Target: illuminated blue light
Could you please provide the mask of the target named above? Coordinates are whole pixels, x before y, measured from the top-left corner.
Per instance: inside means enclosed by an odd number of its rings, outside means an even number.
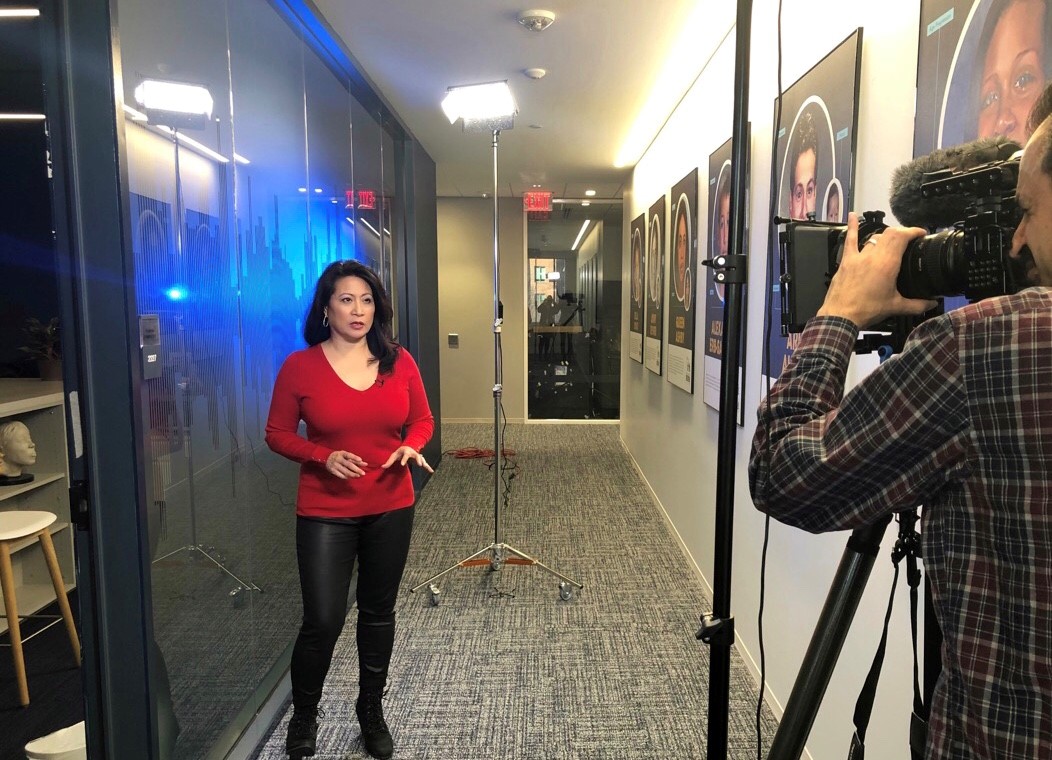
[[[186,288],[179,286],[173,286],[166,290],[165,294],[168,299],[175,302],[184,301],[188,295]]]

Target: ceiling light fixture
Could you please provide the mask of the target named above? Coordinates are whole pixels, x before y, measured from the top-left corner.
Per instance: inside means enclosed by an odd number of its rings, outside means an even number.
[[[522,11],[518,16],[518,22],[529,31],[538,32],[545,30],[555,21],[555,15],[552,11],[537,9]]]
[[[578,247],[582,239],[590,221],[588,218],[583,223],[581,228],[570,250],[577,250]]]
[[[0,9],[0,19],[13,18],[34,18],[40,16],[40,10],[36,8],[7,8],[3,9]]]
[[[596,194],[596,190],[592,189],[586,189],[585,194],[585,196],[590,197],[594,197]]]

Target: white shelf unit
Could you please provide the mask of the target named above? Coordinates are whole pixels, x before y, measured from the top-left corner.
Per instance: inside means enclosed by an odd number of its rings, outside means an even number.
[[[49,511],[55,514],[58,520],[49,527],[67,590],[75,588],[73,534],[70,528],[68,470],[64,399],[62,383],[32,379],[0,379],[0,424],[13,420],[22,421],[28,427],[37,452],[37,463],[25,470],[34,475],[34,480],[24,484],[0,486],[0,511],[21,510]],[[25,540],[12,545],[12,560],[20,615],[33,614],[55,601],[55,593],[38,541]],[[6,618],[0,617],[0,633],[7,632],[8,626]]]

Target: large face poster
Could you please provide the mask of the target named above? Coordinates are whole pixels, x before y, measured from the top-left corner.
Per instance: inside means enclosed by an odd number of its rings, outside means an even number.
[[[1048,81],[1052,80],[1052,14],[1045,0],[922,0],[919,36],[918,91],[933,94],[918,100],[915,123],[914,156],[982,138],[1005,137],[1024,146],[1027,138],[1026,126],[1029,113]],[[964,297],[946,298],[942,307],[948,311],[968,303]]]
[[[643,310],[644,284],[646,217],[645,213],[640,215],[631,223],[630,236],[630,295],[629,356],[632,360],[643,363]]]
[[[697,221],[698,170],[694,169],[673,187],[671,193],[671,215],[672,225],[670,235],[671,253],[670,262],[671,270],[667,292],[669,312],[668,361],[667,378],[673,384],[689,393],[693,393],[696,298],[697,246]]]
[[[932,94],[918,99],[915,125],[914,156],[924,155],[939,147],[947,147],[985,137],[1004,136],[1023,145],[1026,140],[1025,128],[1029,112],[1052,74],[1052,45],[1052,17],[1045,0],[922,0],[921,8],[918,73],[918,92]]]
[[[729,254],[732,153],[732,139],[728,140],[709,156],[707,209],[708,213],[708,259]],[[706,404],[715,409],[720,408],[725,285],[716,282],[713,269],[706,266],[705,303],[704,383],[703,397]],[[743,309],[739,347],[739,425],[744,425],[744,342],[746,331],[745,315]],[[748,166],[744,185],[748,187]],[[742,304],[747,303],[743,290]],[[742,238],[748,240],[747,229]]]
[[[646,328],[644,344],[644,365],[653,372],[660,375],[662,371],[662,348],[664,324],[664,266],[665,258],[666,198],[663,196],[650,207],[648,216],[647,243],[645,259],[646,265]]]
[[[852,206],[862,35],[860,27],[788,89],[782,95],[780,120],[775,125],[775,163],[773,196],[777,199],[776,215],[801,220],[811,218],[821,221],[843,222]],[[798,335],[783,337],[780,330],[781,316],[780,269],[776,234],[771,237],[769,255],[773,257],[774,280],[768,284],[771,316],[771,337],[763,356],[763,374],[773,381],[787,364]],[[778,99],[774,117],[778,119]]]

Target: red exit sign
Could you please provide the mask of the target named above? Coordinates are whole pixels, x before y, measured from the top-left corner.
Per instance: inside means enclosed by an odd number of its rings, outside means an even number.
[[[353,189],[345,191],[346,208],[372,209],[376,209],[376,193],[372,190],[362,190],[354,191]]]
[[[552,209],[552,191],[528,191],[523,194],[524,210],[528,212],[550,212]]]

